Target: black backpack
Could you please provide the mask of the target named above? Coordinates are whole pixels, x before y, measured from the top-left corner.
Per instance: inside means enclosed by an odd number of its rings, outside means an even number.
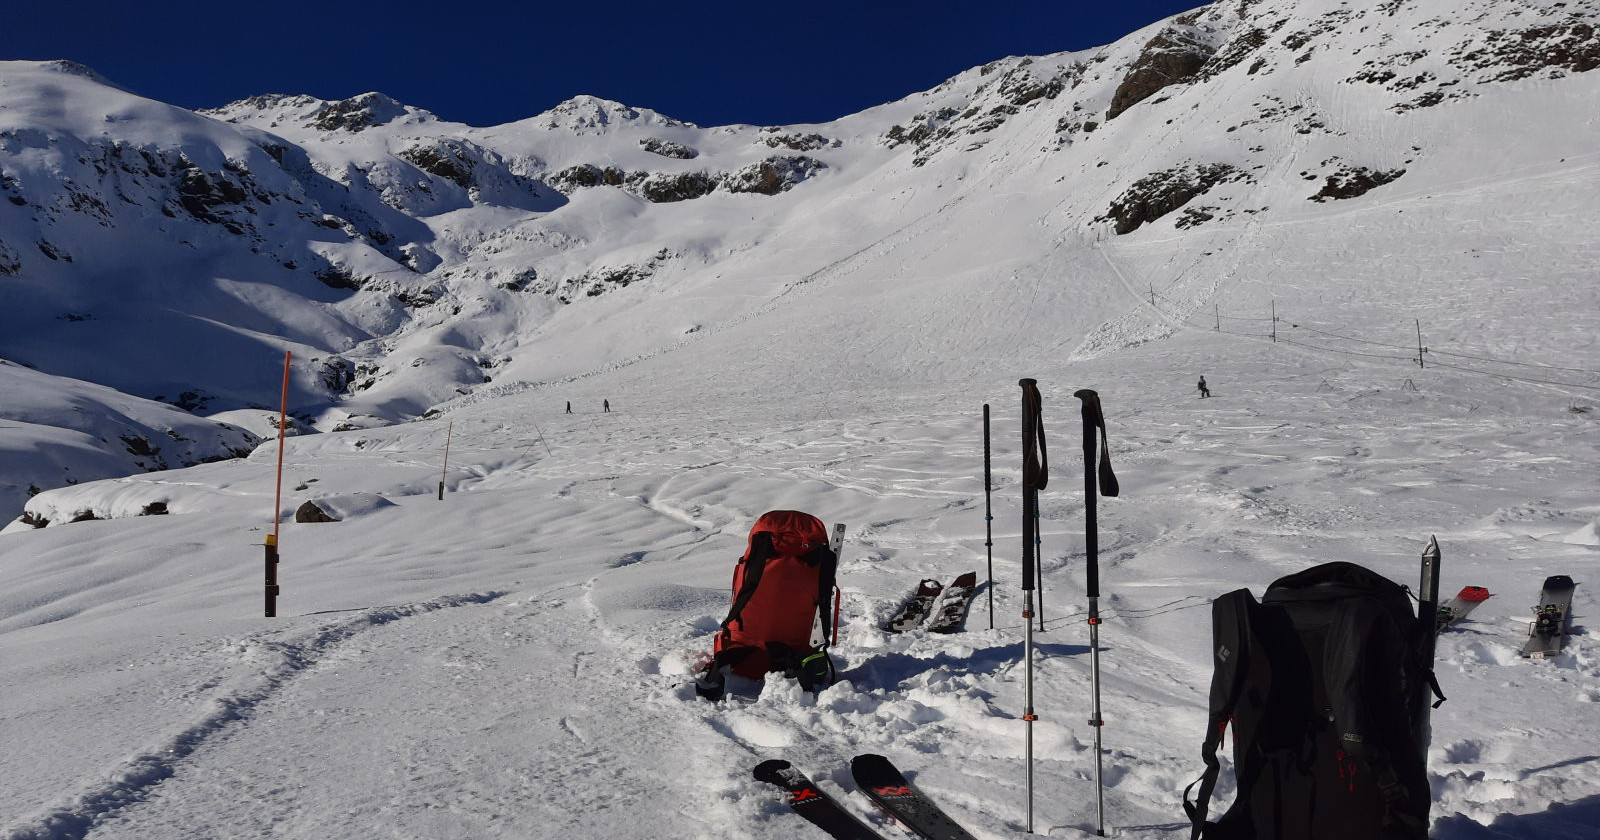
[[[1426,709],[1421,692],[1429,688],[1443,701],[1423,650],[1433,624],[1417,619],[1405,588],[1360,566],[1336,561],[1273,582],[1259,603],[1246,588],[1227,593],[1213,602],[1214,662],[1208,731],[1202,749],[1206,772],[1184,792],[1194,840],[1427,840],[1431,794],[1426,774]],[[1220,772],[1217,750],[1232,723],[1237,794],[1233,804],[1216,822],[1207,821],[1207,806]],[[1198,785],[1198,796],[1191,802],[1188,794]]]

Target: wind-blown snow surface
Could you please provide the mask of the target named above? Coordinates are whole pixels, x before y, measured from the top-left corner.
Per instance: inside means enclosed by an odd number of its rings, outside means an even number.
[[[282,618],[261,618],[261,542],[270,518],[275,445],[244,460],[79,487],[80,494],[169,499],[187,514],[90,522],[0,536],[5,752],[0,801],[11,837],[802,837],[812,831],[747,774],[763,757],[788,756],[837,793],[850,792],[846,759],[867,750],[888,754],[980,837],[1020,836],[1023,810],[1017,390],[1011,378],[966,393],[923,384],[868,394],[841,368],[833,398],[712,401],[714,372],[664,357],[649,377],[596,377],[574,393],[576,414],[541,392],[465,406],[436,422],[288,439],[285,513],[304,499],[379,492],[398,504],[335,523],[282,525]],[[1069,836],[1093,823],[1087,670],[1077,386],[1101,390],[1123,496],[1101,501],[1108,820],[1121,837],[1183,837],[1179,790],[1197,774],[1209,675],[1209,597],[1331,560],[1357,561],[1409,585],[1428,534],[1444,546],[1444,588],[1485,585],[1497,596],[1439,642],[1440,680],[1450,700],[1434,714],[1435,837],[1593,837],[1600,806],[1600,662],[1593,625],[1600,434],[1594,418],[1533,387],[1339,357],[1255,339],[1191,331],[1090,363],[1039,358],[1054,470],[1043,500],[1046,632],[1039,636],[1039,830]],[[773,508],[798,508],[851,525],[842,567],[841,683],[813,698],[776,679],[753,701],[703,702],[685,684],[728,603],[727,580],[753,518]],[[876,628],[918,579],[986,569],[980,406],[994,405],[994,578],[960,635],[887,635]],[[1547,662],[1517,657],[1538,583],[1551,572],[1577,578],[1577,627],[1565,653]],[[1215,396],[1195,399],[1192,372],[1206,372]]]
[[[1197,775],[1210,663],[1207,599],[1330,560],[1353,560],[1410,585],[1430,533],[1445,550],[1444,589],[1481,584],[1497,595],[1440,643],[1441,706],[1431,754],[1436,838],[1600,836],[1600,658],[1591,624],[1600,548],[1598,241],[1591,220],[1600,195],[1595,75],[1580,64],[1491,80],[1469,55],[1590,5],[1475,4],[1455,22],[1455,5],[1384,2],[1355,23],[1335,2],[1261,3],[1216,5],[1171,37],[1255,50],[1215,76],[1164,91],[1105,121],[1112,92],[1164,24],[1099,53],[1008,61],[818,132],[846,140],[823,173],[780,196],[718,195],[649,206],[617,188],[581,189],[550,215],[495,229],[493,205],[428,218],[477,246],[441,256],[470,277],[413,322],[286,278],[265,312],[326,314],[290,342],[260,332],[250,358],[364,345],[393,373],[359,409],[456,394],[448,368],[490,341],[510,359],[427,422],[289,438],[282,515],[314,497],[340,497],[353,515],[341,523],[282,524],[282,617],[261,619],[261,544],[273,521],[275,443],[246,459],[48,490],[27,504],[44,530],[13,524],[0,537],[0,828],[13,837],[798,837],[812,831],[748,776],[760,758],[783,755],[845,795],[850,755],[885,752],[981,838],[1022,834],[1017,378],[1042,382],[1055,473],[1043,501],[1047,632],[1039,640],[1039,829],[1070,837],[1093,822],[1076,388],[1100,390],[1124,495],[1101,502],[1108,821],[1122,837],[1183,837],[1179,791]],[[851,525],[842,571],[841,683],[812,699],[777,681],[752,702],[703,703],[684,684],[726,608],[731,568],[757,515],[793,507]],[[980,405],[995,410],[995,587],[981,595],[965,634],[890,637],[875,629],[919,578],[986,569]],[[988,132],[935,135],[926,148],[876,146],[878,133],[1020,72],[1085,78]],[[493,292],[489,281],[535,252],[565,273],[633,254],[645,260],[666,242],[685,255],[651,279],[562,307]],[[1247,173],[1122,236],[1098,218],[1144,176],[1224,161]],[[1540,580],[1558,572],[1579,580],[1568,652],[1542,663],[1516,657]],[[1356,166],[1406,174],[1350,199],[1307,200]],[[12,277],[46,298],[77,276],[51,261],[48,276]],[[105,321],[55,321],[26,333],[48,363],[51,332]],[[354,239],[323,250],[380,263]],[[1216,396],[1195,399],[1201,373]]]

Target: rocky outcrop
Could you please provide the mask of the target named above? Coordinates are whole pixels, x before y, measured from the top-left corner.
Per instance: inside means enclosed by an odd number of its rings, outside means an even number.
[[[763,129],[757,142],[774,149],[782,148],[794,151],[813,151],[825,148],[836,148],[842,145],[840,141],[831,139],[816,133],[787,132],[780,127],[768,127]]]
[[[721,189],[736,193],[751,193],[774,195],[788,190],[827,167],[822,162],[807,156],[773,156],[726,174],[700,171],[670,173],[626,172],[614,166],[601,167],[593,164],[583,164],[567,168],[547,177],[546,182],[566,195],[580,189],[604,186],[619,187],[653,203],[674,203],[703,197]]]
[[[1354,198],[1363,195],[1373,189],[1393,181],[1404,175],[1406,169],[1374,170],[1364,167],[1356,167],[1342,166],[1339,170],[1325,178],[1324,185],[1320,191],[1308,199],[1317,202]]]
[[[680,173],[658,173],[649,175],[638,181],[637,190],[642,197],[653,203],[669,203],[689,200],[702,197],[711,193],[719,186],[721,178],[705,172],[684,172]]]
[[[1113,119],[1134,105],[1147,99],[1166,87],[1195,79],[1217,51],[1205,42],[1189,27],[1170,27],[1163,30],[1147,43],[1114,93],[1106,114],[1107,119]]]
[[[698,151],[682,144],[653,137],[639,139],[639,144],[644,150],[664,157],[675,159],[693,159],[699,155]]]
[[[747,166],[726,176],[724,183],[728,191],[736,193],[755,193],[765,195],[774,195],[788,190],[826,167],[821,161],[805,156],[776,156]]]
[[[1085,65],[1077,63],[1051,71],[1040,69],[1031,58],[992,63],[979,69],[980,74],[995,77],[976,88],[963,108],[945,106],[922,111],[907,123],[894,125],[882,136],[882,143],[891,148],[909,144],[917,148],[912,165],[921,166],[942,150],[962,145],[968,148],[980,147],[987,142],[987,136],[1018,114],[1044,101],[1052,100],[1081,83]]]
[[[312,125],[325,132],[344,131],[354,133],[374,126],[383,125],[405,115],[407,110],[404,105],[380,93],[367,93],[350,99],[329,102],[314,114]]]
[[[1110,205],[1108,213],[1095,221],[1114,221],[1117,235],[1127,234],[1182,207],[1219,184],[1232,181],[1250,180],[1248,175],[1231,164],[1210,163],[1184,166],[1150,174],[1136,181]],[[1208,212],[1189,217],[1187,226],[1212,218],[1212,213]]]

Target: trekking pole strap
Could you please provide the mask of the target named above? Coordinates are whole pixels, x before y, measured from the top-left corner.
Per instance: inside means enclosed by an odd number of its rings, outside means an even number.
[[[1038,492],[1048,485],[1048,462],[1042,423],[1042,399],[1035,379],[1026,378],[1019,381],[1022,391],[1023,501],[1023,551],[1022,590],[1033,593],[1039,560],[1037,556]]]
[[[1104,418],[1101,403],[1096,391],[1086,389],[1077,391],[1074,395],[1083,401],[1082,414],[1085,427],[1084,449],[1086,458],[1086,465],[1097,462],[1098,491],[1101,496],[1114,497],[1119,495],[1119,484],[1111,465]]]

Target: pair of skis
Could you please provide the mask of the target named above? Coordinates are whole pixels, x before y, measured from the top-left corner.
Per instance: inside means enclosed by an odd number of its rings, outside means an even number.
[[[977,585],[976,571],[960,574],[947,588],[935,579],[924,579],[892,619],[882,625],[884,631],[894,633],[904,632],[925,626],[926,631],[940,633],[952,633],[963,629]]]
[[[858,787],[886,814],[922,840],[975,840],[972,835],[956,823],[935,804],[910,785],[901,772],[884,755],[864,754],[851,759],[852,775]],[[805,773],[784,759],[773,759],[760,763],[753,771],[754,778],[783,788],[787,802],[794,811],[837,840],[887,840],[885,836],[855,816],[838,801],[816,786]]]

